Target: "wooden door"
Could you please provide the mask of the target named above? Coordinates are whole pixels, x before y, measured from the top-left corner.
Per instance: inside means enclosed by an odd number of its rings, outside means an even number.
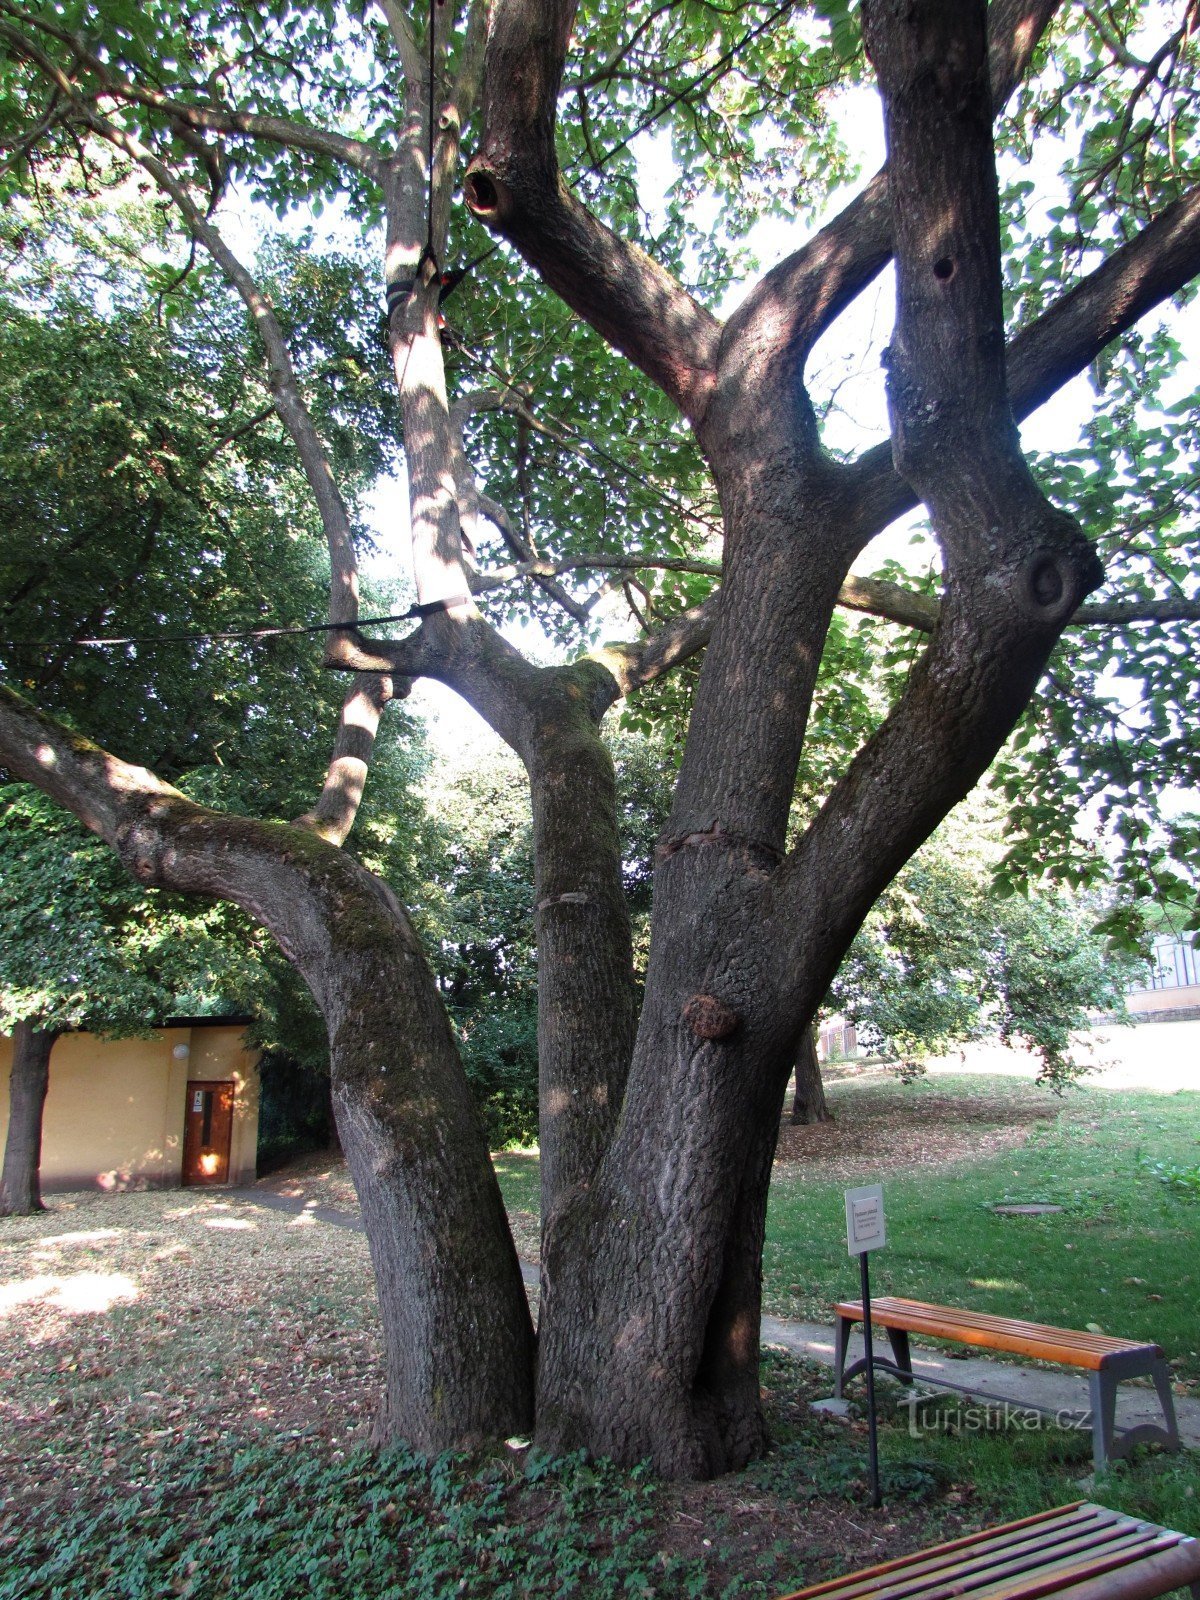
[[[233,1115],[233,1083],[228,1081],[209,1081],[193,1080],[188,1082],[182,1179],[184,1185],[222,1184],[228,1181]]]

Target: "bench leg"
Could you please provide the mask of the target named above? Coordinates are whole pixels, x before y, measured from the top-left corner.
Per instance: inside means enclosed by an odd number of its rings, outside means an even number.
[[[902,1383],[913,1384],[912,1367],[908,1333],[906,1329],[889,1327],[887,1331],[896,1367],[901,1370],[895,1375],[901,1378]]]
[[[1163,1410],[1170,1449],[1178,1451],[1181,1445],[1172,1392],[1170,1368],[1165,1360],[1159,1360],[1153,1365],[1152,1376],[1158,1397]],[[1193,1586],[1194,1600],[1200,1600],[1199,1586]]]
[[[1117,1380],[1114,1374],[1101,1370],[1090,1373],[1090,1392],[1092,1417],[1094,1469],[1098,1472],[1103,1471],[1113,1450]]]
[[[852,1323],[850,1319],[839,1316],[835,1332],[835,1398],[843,1398],[844,1372]]]

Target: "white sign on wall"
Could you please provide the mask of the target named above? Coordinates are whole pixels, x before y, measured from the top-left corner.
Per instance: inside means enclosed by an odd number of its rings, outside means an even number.
[[[853,1256],[883,1247],[886,1240],[882,1185],[876,1184],[845,1190],[845,1198],[848,1252]]]

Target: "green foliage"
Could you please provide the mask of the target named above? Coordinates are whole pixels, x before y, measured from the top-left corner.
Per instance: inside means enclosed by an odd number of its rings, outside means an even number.
[[[493,1146],[532,1141],[537,1130],[537,984],[533,916],[533,863],[528,785],[516,758],[493,746],[479,745],[431,777],[425,793],[431,824],[424,885],[417,891],[416,912],[440,989],[454,1024],[464,1065],[483,1113]]]
[[[1200,1199],[1200,1163],[1187,1166],[1172,1162],[1159,1161],[1147,1164],[1153,1175],[1173,1192],[1185,1198]]]
[[[102,1034],[142,1034],[169,1015],[223,1011],[234,997],[252,990],[258,977],[262,939],[232,907],[221,904],[206,906],[154,891],[143,892],[128,876],[113,852],[34,788],[12,784],[0,788],[0,914],[6,933],[0,948],[0,1028],[25,1019],[44,1029],[85,1025]]]
[[[291,448],[273,416],[248,320],[199,266],[183,282],[172,268],[172,315],[159,317],[161,224],[154,209],[109,172],[93,198],[76,207],[60,175],[47,174],[40,208],[17,206],[0,223],[0,244],[15,266],[0,298],[0,334],[6,350],[0,400],[0,667],[53,713],[179,784],[194,800],[237,814],[294,816],[311,807],[323,777],[342,687],[319,669],[319,645],[312,636],[131,643],[114,650],[87,649],[75,641],[95,634],[154,637],[307,624],[325,613],[327,579],[323,537]],[[168,1015],[228,1010],[260,1017],[258,1044],[316,1071],[326,1070],[326,1038],[311,999],[262,932],[228,904],[208,906],[138,889],[109,849],[31,790],[0,789],[0,894],[8,931],[0,961],[0,1018],[135,1032]],[[262,265],[284,321],[303,339],[314,407],[349,492],[366,487],[392,458],[392,419],[378,348],[356,342],[358,324],[342,329],[337,307],[361,291],[361,264],[276,240]],[[385,724],[357,842],[365,860],[404,890],[412,880],[419,805],[409,792],[423,767],[410,720],[396,709]]]
[[[1082,1069],[1071,1058],[1071,1033],[1087,1024],[1088,1013],[1124,1014],[1124,993],[1142,966],[1134,957],[1113,951],[1094,930],[1095,912],[1062,894],[1044,892],[1027,897],[996,892],[991,869],[1000,852],[997,818],[976,807],[946,824],[885,891],[852,946],[830,992],[830,1004],[856,1022],[864,1042],[914,1069],[914,1061],[994,1032],[1006,1043],[1027,1045],[1042,1057],[1042,1080],[1061,1087]]]
[[[403,1450],[331,1456],[306,1444],[244,1442],[230,1454],[185,1439],[174,1449],[159,1478],[98,1508],[92,1501],[46,1525],[35,1519],[7,1545],[0,1594],[3,1600],[88,1600],[100,1592],[136,1600],[173,1593],[195,1600],[214,1600],[235,1592],[244,1600],[265,1600],[301,1589],[315,1600],[437,1600],[460,1593],[466,1580],[472,1594],[492,1600],[519,1600],[523,1596],[683,1596],[707,1593],[703,1563],[659,1553],[655,1535],[656,1489],[646,1475],[576,1458],[532,1461],[524,1480],[510,1458],[418,1457]],[[737,1581],[724,1594],[749,1592]]]
[[[1046,679],[993,776],[1012,813],[1012,832],[1001,875],[1020,885],[1045,876],[1077,886],[1103,881],[1115,860],[1120,897],[1107,928],[1132,948],[1145,929],[1142,905],[1155,902],[1176,930],[1198,925],[1200,886],[1188,864],[1196,859],[1196,820],[1179,815],[1178,797],[1200,781],[1200,750],[1195,737],[1195,623],[1166,622],[1132,627],[1072,629],[1060,645]],[[1200,49],[1181,12],[1128,3],[1061,17],[1042,48],[1041,68],[1017,94],[1000,128],[1014,168],[1006,197],[1005,271],[1010,324],[1015,331],[1033,319],[1051,296],[1069,289],[1168,201],[1191,188],[1200,176],[1196,86]],[[1027,431],[1036,467],[1047,492],[1079,517],[1106,563],[1107,581],[1094,599],[1149,601],[1194,594],[1200,550],[1200,399],[1183,368],[1180,319],[1169,322],[1149,319],[1107,348],[1074,390],[1088,418],[1075,448],[1040,451],[1036,423]]]

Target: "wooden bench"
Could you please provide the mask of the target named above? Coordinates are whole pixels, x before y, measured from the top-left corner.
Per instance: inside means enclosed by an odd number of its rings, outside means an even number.
[[[1087,1371],[1090,1384],[1090,1418],[1095,1468],[1100,1471],[1111,1456],[1127,1454],[1138,1443],[1156,1441],[1178,1451],[1180,1442],[1171,1388],[1171,1375],[1160,1345],[1116,1338],[887,1296],[871,1299],[872,1324],[886,1328],[895,1359],[894,1364],[876,1359],[876,1366],[891,1371],[908,1383],[914,1381],[908,1337],[912,1333],[989,1349],[1034,1357]],[[1125,1431],[1118,1441],[1115,1437],[1116,1386],[1123,1380],[1144,1375],[1152,1379],[1165,1417],[1166,1428],[1147,1423]],[[840,1398],[846,1382],[866,1369],[865,1358],[845,1369],[851,1327],[863,1317],[861,1301],[846,1301],[836,1304],[835,1394]],[[961,1389],[967,1386],[947,1382],[947,1387]]]
[[[833,1600],[948,1600],[962,1596],[974,1600],[1041,1600],[1045,1597],[1068,1597],[1072,1600],[1149,1600],[1178,1588],[1189,1587],[1194,1600],[1200,1600],[1200,1544],[1195,1539],[1083,1501],[994,1528],[792,1593],[782,1600],[810,1600],[818,1596]]]

